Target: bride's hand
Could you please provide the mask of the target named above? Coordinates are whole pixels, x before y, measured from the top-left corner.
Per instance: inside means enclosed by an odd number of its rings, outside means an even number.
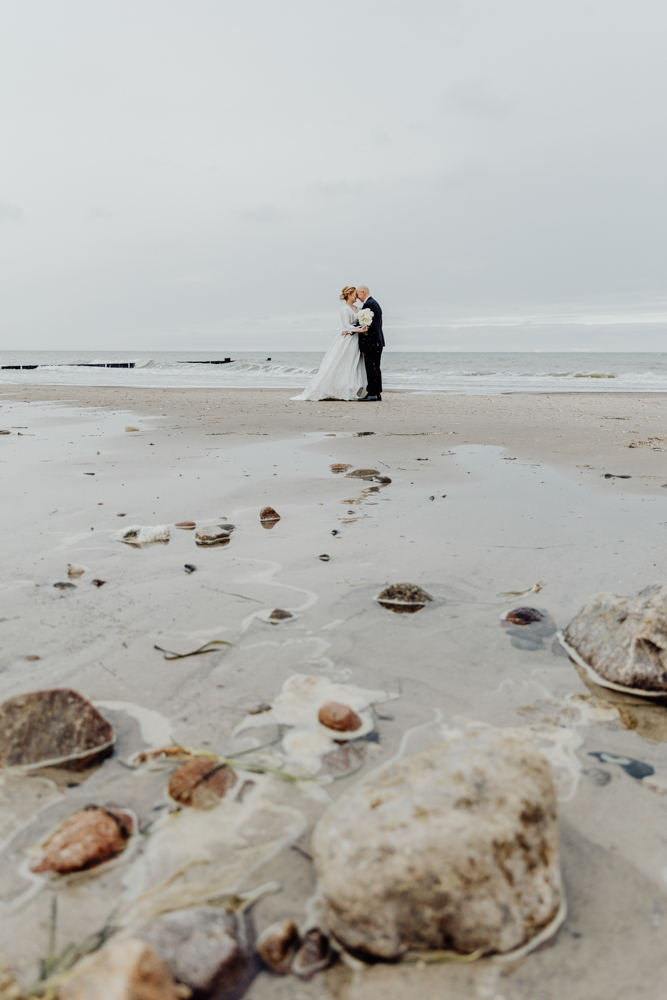
[[[341,332],[341,336],[344,337],[348,336],[348,331],[344,330]]]

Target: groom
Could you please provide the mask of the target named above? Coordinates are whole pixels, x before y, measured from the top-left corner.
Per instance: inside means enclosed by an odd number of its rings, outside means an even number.
[[[373,319],[366,333],[359,333],[358,338],[360,351],[364,356],[368,382],[367,387],[367,395],[358,401],[381,401],[382,384],[381,363],[382,350],[385,345],[382,326],[382,310],[378,303],[370,294],[367,286],[363,285],[356,289],[357,297],[361,302],[364,308],[370,309],[373,313]]]

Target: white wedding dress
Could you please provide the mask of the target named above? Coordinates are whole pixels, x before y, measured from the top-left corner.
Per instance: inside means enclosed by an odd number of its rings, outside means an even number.
[[[353,400],[365,394],[367,379],[364,358],[359,349],[357,330],[359,326],[356,314],[346,302],[340,312],[342,326],[324,357],[319,370],[303,393],[291,399],[299,401],[317,401],[326,399]],[[341,336],[342,330],[354,330],[356,334]]]

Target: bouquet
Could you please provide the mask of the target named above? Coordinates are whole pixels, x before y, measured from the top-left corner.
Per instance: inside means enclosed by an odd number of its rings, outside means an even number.
[[[358,311],[357,317],[359,322],[361,326],[369,327],[372,323],[374,315],[373,311],[368,308],[364,308]]]

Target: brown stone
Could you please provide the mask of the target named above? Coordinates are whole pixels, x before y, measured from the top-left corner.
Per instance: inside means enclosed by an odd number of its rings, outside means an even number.
[[[90,763],[97,757],[109,752],[114,740],[113,726],[88,701],[75,691],[63,688],[31,692],[15,696],[0,704],[0,763],[3,767],[18,766],[28,767],[57,762],[77,762],[78,767]]]
[[[227,545],[230,540],[230,533],[227,529],[216,526],[197,529],[195,533],[195,541],[197,546],[204,547]]]
[[[51,871],[62,874],[88,869],[117,855],[124,850],[129,840],[134,824],[133,818],[129,813],[116,809],[104,809],[93,806],[73,814],[47,841],[40,857],[31,863],[30,867],[33,872]]]
[[[274,623],[279,621],[286,620],[290,619],[294,617],[292,613],[283,609],[275,608],[267,617]]]
[[[242,980],[253,973],[238,937],[237,923],[234,915],[219,907],[199,906],[165,913],[147,924],[138,932],[138,937],[147,942],[161,958],[174,978],[194,990],[197,997],[213,997],[217,1000],[224,1000],[232,990],[238,998],[242,992],[240,988]]]
[[[384,607],[397,613],[413,613],[423,608],[429,602],[433,600],[431,596],[419,587],[409,583],[400,583],[391,585],[383,590],[378,596],[377,601]]]
[[[338,474],[344,472],[348,469],[352,468],[351,464],[339,463],[330,464],[330,468],[333,473]]]
[[[258,938],[256,944],[256,951],[264,963],[275,972],[282,975],[289,973],[295,953],[301,942],[297,925],[290,919],[285,919],[268,926]]]
[[[296,954],[292,966],[292,972],[303,980],[310,980],[316,973],[325,969],[332,964],[334,956],[327,936],[317,928],[313,928],[305,934],[303,943]]]
[[[347,474],[347,478],[371,479],[379,474],[378,470],[370,469],[358,469]]]
[[[353,732],[359,729],[362,725],[362,720],[356,712],[351,708],[344,704],[332,701],[325,704],[319,709],[318,715],[318,719],[320,723],[330,729],[340,732]]]
[[[267,506],[261,509],[260,516],[260,521],[267,522],[274,522],[280,520],[280,516],[275,510],[275,509],[269,506]]]
[[[192,521],[184,521],[182,522],[177,522],[174,526],[178,528],[189,530],[196,528],[196,522]]]
[[[135,938],[110,943],[99,954],[99,958],[91,968],[84,959],[85,964],[82,972],[61,984],[58,991],[59,1000],[176,1000],[183,995],[177,988],[173,978],[164,962],[146,943]]]
[[[170,797],[180,804],[202,809],[214,808],[225,795],[227,791],[237,783],[237,776],[233,769],[226,764],[204,758],[196,758],[180,766],[171,776],[168,789]]]
[[[500,621],[503,628],[525,628],[532,634],[542,637],[552,636],[557,630],[557,626],[553,618],[546,610],[527,607],[521,607],[509,610]]]

